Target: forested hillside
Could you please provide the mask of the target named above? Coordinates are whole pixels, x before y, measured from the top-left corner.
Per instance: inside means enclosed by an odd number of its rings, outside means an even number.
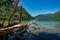
[[[0,21],[4,21],[2,20],[5,19],[7,22],[8,20],[12,10],[14,9],[15,4],[14,0],[0,0]],[[26,8],[22,8],[22,20],[30,20],[34,18],[24,9]],[[20,6],[17,6],[15,12],[14,11],[14,15],[12,19],[13,20],[18,20],[20,12],[20,10],[19,12]],[[6,18],[4,18],[4,17],[5,17]]]

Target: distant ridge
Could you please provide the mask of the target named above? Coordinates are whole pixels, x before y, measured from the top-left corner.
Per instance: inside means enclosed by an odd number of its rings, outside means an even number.
[[[55,13],[53,14],[50,13],[46,14],[41,14],[36,16],[35,18],[36,20],[45,21],[60,21],[60,10]]]

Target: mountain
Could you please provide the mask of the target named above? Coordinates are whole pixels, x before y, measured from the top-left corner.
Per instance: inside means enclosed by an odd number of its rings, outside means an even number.
[[[34,18],[24,9],[26,8],[22,8],[22,20],[32,20]],[[19,11],[16,11],[14,15],[15,16],[13,17],[18,19],[19,17],[20,12]],[[17,10],[20,8],[18,6]]]
[[[8,2],[5,0],[6,1],[2,0],[0,2],[0,20],[1,22],[4,18],[5,16],[5,20],[8,20],[11,12],[13,9],[15,4],[13,4],[12,0],[8,1]],[[34,18],[24,9],[26,8],[22,8],[22,20],[30,20]],[[16,8],[16,12],[15,10],[13,17],[12,18],[12,20],[17,20],[19,18],[20,12],[19,13],[20,6],[17,6]]]
[[[33,18],[23,7],[22,10],[22,19],[25,20],[29,20],[33,19]],[[9,16],[10,16],[10,12],[12,12],[8,10],[6,11],[5,9],[3,13],[3,11],[1,12],[0,13],[0,20],[3,20],[5,14],[5,18],[7,21]],[[19,9],[16,11],[15,12],[13,16],[13,19],[18,19],[20,14],[19,13],[21,12],[18,11]],[[5,12],[6,12],[7,13],[5,13]]]
[[[56,12],[53,16],[55,20],[60,21],[60,10]]]
[[[43,14],[39,15],[35,17],[37,20],[44,21],[49,21],[53,19],[52,16],[54,15],[50,14]]]
[[[55,12],[57,13],[51,14],[52,13],[45,14],[41,14],[36,16],[35,18],[36,20],[45,21],[60,21],[60,11]]]
[[[34,18],[23,8],[22,15],[23,18],[22,19],[26,20],[30,20]]]

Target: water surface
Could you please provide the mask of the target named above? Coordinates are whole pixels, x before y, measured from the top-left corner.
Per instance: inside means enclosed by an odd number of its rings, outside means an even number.
[[[60,27],[60,21],[35,21],[37,22],[39,27],[42,29],[59,29]]]

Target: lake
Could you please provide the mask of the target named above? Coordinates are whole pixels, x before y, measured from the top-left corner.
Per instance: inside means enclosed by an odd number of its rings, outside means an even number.
[[[60,27],[60,21],[35,21],[37,22],[39,27],[41,28],[39,29],[59,29]]]
[[[32,23],[35,22],[39,25],[36,26],[39,27],[41,29],[60,29],[60,21],[39,21],[33,20],[31,21],[30,20],[30,24],[32,22]]]
[[[24,32],[24,38],[22,39],[27,40],[55,40],[53,39],[58,40],[60,40],[60,36],[56,35],[58,34],[53,34],[49,33],[41,32],[37,34],[31,34],[30,37],[27,31],[25,34]],[[59,29],[60,28],[60,21],[34,21],[37,22],[37,27],[39,27],[41,29]],[[13,34],[15,33],[12,33],[8,35],[8,40],[20,40],[20,38],[18,38],[18,37]],[[17,32],[18,35],[21,35],[20,32]],[[55,30],[54,32],[56,32]],[[30,20],[30,22],[31,22],[31,21]],[[60,30],[59,30],[59,31],[60,31]]]

